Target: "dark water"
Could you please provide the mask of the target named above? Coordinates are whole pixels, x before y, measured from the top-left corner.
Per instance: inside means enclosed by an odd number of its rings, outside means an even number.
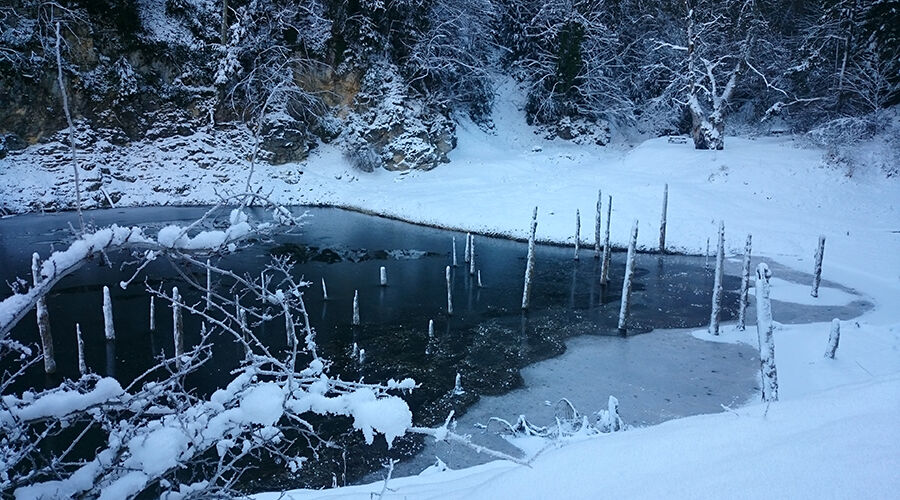
[[[613,254],[609,287],[599,286],[599,262],[589,249],[573,262],[573,249],[538,245],[531,309],[526,316],[520,309],[526,250],[525,243],[476,236],[476,260],[484,285],[481,289],[463,266],[464,234],[406,224],[336,209],[310,208],[308,224],[295,234],[283,234],[213,261],[236,272],[256,276],[273,254],[289,255],[297,261],[295,272],[313,283],[304,296],[323,356],[335,361],[331,373],[372,382],[410,376],[423,386],[407,398],[419,425],[441,423],[451,408],[459,414],[483,395],[500,395],[522,385],[521,367],[560,354],[565,350],[565,339],[578,335],[619,336],[616,328],[625,257],[624,253]],[[111,256],[112,268],[93,262],[61,281],[47,299],[60,374],[48,380],[36,365],[15,389],[57,383],[61,377],[76,377],[75,322],[80,323],[86,345],[87,365],[94,371],[127,382],[146,370],[160,351],[172,356],[171,311],[158,300],[156,312],[157,332],[148,331],[149,295],[141,281],[124,290],[112,285],[130,276],[133,266],[122,272],[120,265],[131,257],[125,252]],[[702,257],[641,255],[637,256],[629,335],[665,328],[700,327],[708,322],[713,278]],[[10,282],[17,276],[30,279],[30,253],[36,251],[46,258],[52,248],[62,249],[71,236],[68,224],[76,222],[74,214],[21,216],[0,220],[0,279]],[[204,208],[157,208],[91,211],[87,217],[98,225],[147,225],[150,231],[172,222],[188,223],[206,212]],[[360,453],[325,456],[299,484],[330,485],[333,473],[349,481],[380,463],[379,448]],[[213,361],[188,381],[201,392],[208,392],[228,380],[228,371],[239,364],[244,351],[225,337],[216,339]],[[158,259],[142,273],[150,287],[178,285],[187,302],[202,300],[164,259]],[[111,285],[117,340],[110,344],[103,338],[102,284]],[[456,238],[460,267],[453,269],[454,316],[447,317],[444,267],[450,263],[451,236]],[[26,343],[38,343],[33,312],[12,331],[13,338]],[[250,477],[254,489],[298,485],[298,479]],[[199,342],[199,319],[185,316],[186,345]],[[275,328],[258,334],[275,348],[284,345],[284,332]],[[736,293],[725,292],[722,320],[731,319],[736,306]],[[351,326],[353,290],[359,290],[361,326]],[[392,453],[411,454],[421,446],[420,440],[407,438]],[[352,343],[366,350],[366,362],[361,365],[350,358]],[[426,356],[428,320],[434,319],[436,338]],[[452,395],[455,373],[460,373],[466,394]],[[739,277],[726,275],[724,290],[738,289]],[[379,287],[379,267],[387,267],[389,286]],[[322,300],[321,278],[327,281],[329,301]],[[344,437],[348,447],[358,444],[356,434]]]

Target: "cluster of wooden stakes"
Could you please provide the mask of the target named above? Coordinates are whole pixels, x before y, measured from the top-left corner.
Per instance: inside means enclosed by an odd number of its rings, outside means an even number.
[[[756,270],[757,327],[760,339],[760,352],[763,364],[771,360],[771,369],[774,373],[774,351],[769,279],[773,276],[766,263],[760,263]],[[610,222],[613,197],[608,195],[604,219],[602,192],[598,192],[596,207],[594,257],[601,260],[600,285],[608,285],[611,255],[610,236]],[[710,320],[708,330],[711,335],[719,335],[724,273],[725,233],[724,221],[719,222]],[[634,219],[630,233],[617,327],[620,334],[626,335],[634,272],[634,260],[637,249],[638,221]],[[37,321],[42,344],[45,371],[53,374],[56,370],[46,300],[43,296],[37,303]],[[521,307],[528,311],[533,285],[538,208],[535,206],[530,226]],[[737,330],[745,330],[745,313],[749,302],[750,266],[752,235],[748,234],[744,251],[737,323]],[[182,303],[177,287],[172,287],[173,341],[176,360],[184,354]],[[481,271],[476,268],[475,236],[467,232],[464,260],[470,274],[476,281],[478,288],[482,287]],[[104,333],[107,340],[116,339],[113,324],[113,310],[108,287],[103,286]],[[456,238],[452,237],[451,264],[445,267],[447,297],[446,314],[453,316],[453,300],[451,282],[451,267],[458,267]],[[811,295],[817,298],[821,276],[825,237],[820,235],[814,259],[815,263]],[[663,191],[658,253],[666,254],[666,240],[668,189],[667,183]],[[833,358],[839,340],[840,322],[835,318],[832,325],[826,356]],[[87,373],[80,324],[76,324],[79,373]],[[579,260],[581,223],[580,211],[576,210],[575,245],[574,259]],[[353,301],[352,325],[360,325],[359,295],[356,289]],[[40,258],[35,252],[32,262],[32,271],[35,284],[40,280]],[[150,295],[150,331],[155,331],[155,297]],[[207,303],[211,300],[211,284],[209,260],[207,260]],[[379,280],[381,286],[387,286],[388,280],[386,268],[381,266]],[[237,318],[246,322],[244,312],[237,301]],[[429,320],[429,342],[434,338],[434,320]],[[322,283],[323,299],[329,300],[324,277]],[[354,356],[364,358],[364,350],[358,350],[354,345]],[[776,393],[767,398],[764,390],[764,398],[771,400],[778,397]],[[709,256],[709,238],[705,255]]]

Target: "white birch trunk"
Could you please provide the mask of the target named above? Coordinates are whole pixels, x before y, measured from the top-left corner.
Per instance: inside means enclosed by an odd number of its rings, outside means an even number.
[[[580,211],[576,208],[576,218],[575,239],[575,243],[574,260],[579,260],[580,238],[580,225],[581,227],[580,218]]]
[[[80,375],[84,376],[87,372],[87,368],[85,359],[84,348],[84,344],[82,334],[79,323],[76,323],[76,339],[77,343],[78,365]]]
[[[103,288],[103,304],[104,328],[105,338],[108,340],[115,340],[115,334],[113,320],[113,313],[109,289],[106,285]]]
[[[454,268],[458,266],[456,244],[455,237],[452,237],[451,264]]]
[[[383,265],[380,268],[380,286],[387,286],[387,276],[386,269]]]
[[[834,359],[837,348],[838,348],[840,335],[840,320],[836,318],[832,320],[830,332],[827,349],[825,355],[826,358]]]
[[[323,276],[321,280],[322,286],[323,300],[327,301],[328,297],[326,283]]]
[[[181,366],[181,357],[184,353],[183,328],[183,321],[181,307],[181,299],[179,291],[177,287],[172,287],[172,303],[173,325],[173,332],[174,350],[176,361],[176,366],[180,368]]]
[[[742,277],[740,293],[737,325],[737,329],[741,331],[745,330],[746,318],[746,311],[748,307],[749,301],[750,266],[751,260],[752,235],[748,234],[746,239],[745,250],[742,265]]]
[[[600,259],[601,243],[601,223],[602,201],[602,190],[598,190],[598,196],[596,205],[595,226],[595,235],[594,258]]]
[[[631,289],[632,291],[632,283],[634,272],[634,262],[638,232],[638,221],[634,220],[629,243],[626,264],[625,277],[624,277],[618,324],[618,330],[622,333],[626,333],[627,320],[629,312]]]
[[[151,295],[150,299],[149,320],[149,328],[151,332],[156,331],[155,308],[155,296]]]
[[[766,263],[761,263],[757,266],[755,288],[756,298],[757,328],[760,357],[762,392],[762,400],[769,402],[778,400],[778,393],[777,372],[775,361],[774,328],[772,317],[770,297],[770,282],[771,273]]]
[[[447,314],[452,316],[453,312],[452,292],[451,279],[451,275],[450,266],[445,267],[445,275],[447,295]]]
[[[358,298],[358,290],[355,290],[354,293],[353,305],[352,318],[352,325],[358,326],[360,323],[359,305]]]
[[[605,285],[608,283],[609,271],[611,260],[610,235],[610,222],[611,216],[612,196],[608,197],[607,211],[605,225],[605,231],[603,247],[603,258],[601,268],[600,284]]]
[[[531,230],[528,242],[527,260],[524,281],[524,285],[522,303],[522,309],[527,310],[530,305],[530,295],[531,293],[535,259],[535,242],[537,223],[537,208],[535,206],[531,226]]]
[[[45,373],[50,374],[55,373],[57,368],[55,358],[53,341],[50,327],[49,314],[45,296],[41,296],[36,303],[36,316],[38,329],[42,347],[43,362]],[[33,253],[32,258],[32,272],[34,287],[41,281],[40,262],[40,258],[37,253]]]
[[[818,291],[821,281],[822,263],[824,251],[825,239],[825,235],[820,235],[817,248],[815,255],[814,279],[811,291],[811,297],[818,298]]]
[[[710,321],[708,330],[711,335],[719,335],[720,327],[721,306],[723,295],[724,261],[724,238],[725,232],[724,225],[724,221],[720,221],[718,235],[718,240],[716,258],[716,266],[714,276],[714,287],[712,297],[712,303]]]
[[[666,237],[667,215],[668,191],[668,185],[666,182],[664,188],[661,217],[660,225],[659,244],[659,251],[662,255],[666,252],[665,241]]]

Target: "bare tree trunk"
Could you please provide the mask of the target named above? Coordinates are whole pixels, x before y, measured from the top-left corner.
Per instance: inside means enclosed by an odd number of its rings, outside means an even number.
[[[113,313],[109,289],[106,285],[103,288],[103,305],[104,327],[105,338],[108,340],[115,340],[115,333],[113,321]]]
[[[42,348],[43,362],[45,373],[50,374],[55,373],[56,369],[53,340],[50,328],[49,313],[46,302],[46,297],[42,296],[38,298],[36,305],[36,314],[37,322]],[[37,286],[41,279],[40,264],[40,258],[37,252],[32,254],[32,273],[34,286]]]
[[[475,250],[474,235],[470,235],[470,249],[469,274],[474,276],[476,263],[475,258]]]
[[[662,255],[666,252],[665,243],[666,236],[667,216],[668,190],[668,185],[666,182],[664,188],[661,217],[660,227],[659,242],[659,251]]]
[[[725,232],[724,225],[724,221],[720,221],[718,235],[718,239],[716,259],[716,265],[714,277],[714,287],[712,301],[711,314],[709,328],[709,333],[713,335],[719,335],[721,308],[723,293],[724,263],[724,236]]]
[[[483,288],[483,286],[481,276],[481,272],[479,269],[477,272],[477,287],[479,288]]]
[[[380,268],[380,286],[387,286],[387,276],[386,269],[383,265]]]
[[[580,238],[580,225],[581,227],[580,218],[580,211],[576,208],[576,218],[575,239],[575,243],[574,260],[579,260]]]
[[[452,237],[452,249],[451,253],[452,257],[451,262],[452,267],[456,267],[458,266],[457,257],[457,253],[456,246],[455,237]]]
[[[324,277],[321,280],[322,286],[323,300],[326,301],[328,300],[328,297],[326,285],[324,278]]]
[[[815,260],[814,277],[811,293],[811,297],[818,298],[818,290],[821,282],[822,264],[825,242],[825,236],[820,234],[818,244],[814,259]]]
[[[745,318],[746,312],[749,302],[750,265],[751,259],[752,234],[748,234],[746,239],[745,250],[742,266],[742,277],[739,301],[739,305],[737,325],[737,329],[741,331],[745,331]]]
[[[465,263],[469,263],[471,258],[471,233],[467,233],[466,236],[466,243],[464,255],[464,261]]]
[[[533,216],[528,244],[527,258],[522,303],[522,309],[528,310],[530,303],[530,296],[532,287],[532,283],[534,271],[535,255],[535,242],[537,223],[537,207],[534,208]]]
[[[452,294],[451,277],[451,273],[450,266],[446,266],[445,271],[445,276],[447,295],[447,314],[452,316],[453,312]]]
[[[834,359],[836,351],[838,347],[840,335],[840,320],[836,318],[832,320],[829,338],[828,345],[825,355],[826,358]]]
[[[605,285],[608,283],[609,271],[611,260],[610,233],[611,208],[612,204],[612,198],[610,195],[608,199],[603,248],[603,258],[601,268],[600,284]]]
[[[594,254],[594,258],[600,258],[601,242],[601,223],[602,201],[602,190],[598,190],[598,196],[596,205],[595,226],[595,237]]]
[[[356,326],[360,325],[360,316],[359,309],[358,294],[358,290],[355,290],[354,294],[353,305],[352,325]]]
[[[85,232],[85,225],[82,210],[82,205],[79,170],[77,159],[77,152],[75,138],[75,130],[71,115],[69,108],[68,98],[63,77],[62,64],[60,46],[61,39],[60,32],[60,24],[58,21],[55,26],[56,30],[56,59],[58,70],[58,82],[63,102],[63,107],[69,129],[69,139],[72,157],[76,196],[76,207],[81,235]]]
[[[627,255],[625,275],[623,285],[618,325],[618,329],[622,334],[626,333],[626,327],[630,304],[630,297],[632,289],[632,282],[634,274],[634,262],[638,232],[638,221],[634,219]]]
[[[762,399],[767,402],[778,401],[778,386],[775,360],[774,327],[772,317],[770,297],[770,283],[771,273],[766,263],[761,263],[757,266],[755,287],[756,297],[757,327],[760,357],[762,390]]]

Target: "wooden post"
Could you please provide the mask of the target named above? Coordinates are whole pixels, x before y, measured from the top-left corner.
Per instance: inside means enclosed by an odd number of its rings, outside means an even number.
[[[811,291],[811,297],[818,298],[818,291],[821,280],[822,267],[822,263],[824,251],[825,239],[825,235],[820,235],[817,249],[815,255],[814,279]]]
[[[777,401],[778,397],[777,371],[775,363],[774,328],[772,317],[770,297],[770,284],[771,272],[765,263],[761,263],[757,266],[755,287],[758,341],[759,345],[762,383],[762,399],[768,402]]]
[[[664,187],[663,199],[661,217],[660,227],[659,244],[659,251],[662,255],[666,252],[665,243],[666,236],[667,216],[668,188],[667,182]]]
[[[358,300],[358,290],[355,290],[354,293],[353,306],[352,325],[356,326],[360,325],[359,303]]]
[[[446,266],[445,271],[445,275],[447,295],[447,314],[452,316],[453,312],[452,294],[451,277],[450,266]]]
[[[522,302],[522,309],[527,310],[530,305],[530,297],[534,272],[535,254],[535,242],[537,223],[537,213],[538,207],[534,207],[531,229],[528,244],[527,258]]]
[[[173,331],[174,350],[176,361],[176,365],[179,369],[181,366],[181,357],[184,353],[183,328],[183,321],[181,307],[181,299],[179,291],[177,287],[172,287]]]
[[[79,323],[76,323],[76,339],[77,345],[78,363],[78,367],[80,375],[84,376],[87,372],[84,350],[84,344],[82,334]]]
[[[836,351],[838,347],[840,335],[840,320],[836,318],[832,320],[829,338],[828,345],[825,355],[826,358],[834,359]]]
[[[452,267],[456,267],[458,266],[456,244],[455,237],[452,237],[452,242],[451,257],[452,255],[451,263]]]
[[[464,256],[464,260],[467,264],[468,263],[470,262],[471,254],[471,233],[466,233],[466,243]]]
[[[386,269],[383,265],[380,268],[380,286],[384,287],[385,286],[387,285],[387,276]]]
[[[739,305],[737,325],[737,329],[741,331],[745,331],[745,316],[749,301],[750,266],[751,258],[752,235],[748,234],[746,239],[745,250],[742,266],[742,277],[739,301]]]
[[[103,305],[104,327],[105,338],[108,340],[115,340],[115,334],[113,320],[113,314],[109,288],[105,285],[103,288]]]
[[[580,211],[576,208],[576,218],[575,241],[575,245],[574,260],[579,260],[580,236]]]
[[[57,368],[55,358],[53,341],[50,327],[49,314],[45,296],[40,296],[36,303],[36,316],[38,329],[42,347],[43,362],[45,373],[50,374],[55,373]],[[40,260],[39,253],[33,253],[32,258],[32,272],[34,287],[41,281]]]
[[[476,254],[475,250],[474,235],[470,236],[470,248],[469,275],[475,275],[476,265],[475,254]]]
[[[151,332],[156,331],[155,310],[155,296],[151,295],[150,298],[149,322],[149,328]]]
[[[608,281],[609,271],[611,260],[610,233],[611,208],[612,204],[612,196],[608,197],[607,211],[605,225],[605,233],[603,247],[603,257],[601,269],[600,285],[606,285]]]
[[[601,222],[602,200],[602,190],[598,190],[598,196],[596,204],[595,227],[595,235],[594,258],[600,259],[601,239]],[[607,224],[608,227],[608,221]]]
[[[724,265],[724,236],[725,232],[724,225],[724,221],[720,221],[718,235],[718,240],[716,258],[716,265],[714,277],[714,288],[712,298],[712,304],[709,328],[709,333],[713,335],[719,335],[721,308],[723,293]]]
[[[632,283],[634,272],[634,262],[638,232],[638,220],[634,220],[627,254],[625,275],[623,285],[618,324],[618,329],[620,333],[625,334],[627,330],[626,327],[630,304],[630,297],[632,289]]]

